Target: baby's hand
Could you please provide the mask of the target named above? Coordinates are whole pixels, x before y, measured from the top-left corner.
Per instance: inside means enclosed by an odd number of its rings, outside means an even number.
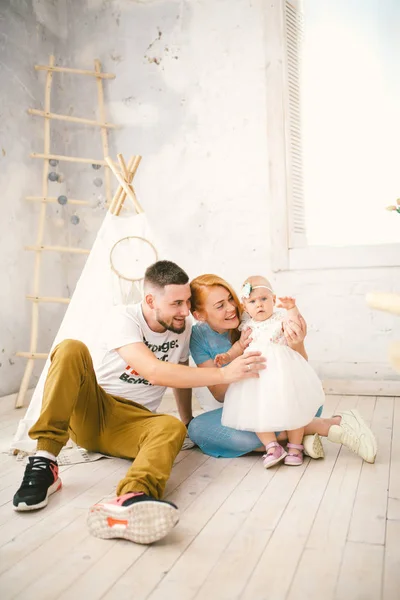
[[[228,353],[222,353],[215,356],[214,363],[218,368],[222,367],[232,361]]]
[[[293,309],[296,305],[296,303],[295,298],[291,297],[280,297],[278,298],[279,302],[276,306],[279,308],[283,308],[287,310]]]

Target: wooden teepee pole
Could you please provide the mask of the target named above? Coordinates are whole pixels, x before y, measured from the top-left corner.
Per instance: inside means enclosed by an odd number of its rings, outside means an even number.
[[[127,190],[128,188],[132,200],[134,199],[135,210],[139,213],[143,211],[137,199],[132,185],[132,181],[135,175],[141,160],[141,156],[132,156],[127,167],[122,155],[118,153],[117,157],[121,167],[121,174],[117,174],[120,178],[118,180],[120,184],[114,196],[109,208],[110,212],[118,217],[124,205],[127,194]],[[125,190],[121,183],[121,179],[126,185]],[[116,169],[111,169],[116,173]],[[110,164],[112,164],[111,158],[110,160]]]
[[[109,211],[114,215],[118,216],[123,204],[126,195],[121,186],[119,185],[109,206]],[[135,157],[132,156],[126,168],[128,173],[128,180],[130,184],[132,180],[131,177],[131,170],[133,166]],[[123,155],[117,155],[122,156]],[[125,165],[125,160],[124,163]]]
[[[113,162],[110,157],[106,157],[106,160],[118,181],[120,186],[125,194],[131,199],[134,205],[135,209],[138,214],[143,212],[143,209],[140,204],[136,197],[136,195],[131,184],[132,179],[136,172],[141,160],[141,156],[135,156],[133,161],[132,168],[129,174],[128,178],[125,177],[124,170],[120,173]],[[120,214],[115,211],[117,205],[120,211],[124,197],[122,196],[122,202],[120,196],[120,202],[115,202],[119,190],[117,190],[117,194],[114,196],[113,203],[113,214]]]

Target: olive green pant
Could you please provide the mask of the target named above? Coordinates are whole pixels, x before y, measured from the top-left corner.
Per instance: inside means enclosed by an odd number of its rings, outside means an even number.
[[[45,384],[41,413],[38,420],[29,431],[30,437],[37,440],[37,449],[47,451],[57,456],[70,437],[81,447],[109,455],[134,460],[126,475],[117,485],[117,495],[139,491],[161,499],[174,461],[181,448],[186,434],[186,428],[179,420],[172,416],[152,413],[142,406],[125,399],[109,395],[98,385],[91,357],[87,348],[82,342],[75,340],[64,340],[54,350],[51,356],[51,364]]]

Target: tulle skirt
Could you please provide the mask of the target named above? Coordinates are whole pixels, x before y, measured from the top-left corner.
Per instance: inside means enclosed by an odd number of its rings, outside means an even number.
[[[261,351],[267,360],[267,368],[260,372],[259,379],[247,379],[230,385],[225,396],[222,418],[222,425],[236,429],[258,432],[268,432],[297,429],[306,425],[312,420],[318,409],[324,402],[324,394],[321,382],[309,363],[298,353],[287,346],[270,343]]]

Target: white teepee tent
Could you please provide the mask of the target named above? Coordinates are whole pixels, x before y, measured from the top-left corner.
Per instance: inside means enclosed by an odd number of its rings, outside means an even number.
[[[132,187],[132,180],[141,158],[133,156],[127,168],[121,155],[117,155],[121,166],[121,173],[117,172],[111,160],[107,159],[120,184],[97,236],[51,349],[65,339],[78,339],[87,345],[95,364],[97,359],[98,337],[101,326],[107,313],[114,305],[137,301],[141,299],[140,282],[133,284],[118,277],[111,267],[110,254],[116,243],[126,238],[139,240],[140,255],[123,257],[126,263],[138,263],[141,278],[147,266],[159,258],[155,250],[154,238],[147,221],[146,216],[137,200]],[[29,452],[35,449],[36,442],[28,437],[28,431],[36,421],[40,413],[44,386],[50,363],[48,357],[25,416],[20,422],[11,448]],[[127,195],[132,199],[136,209],[135,213],[121,209]],[[134,245],[130,245],[131,252]]]
[[[108,212],[101,227],[87,261],[78,282],[74,293],[52,347],[53,348],[62,340],[71,338],[80,340],[87,345],[95,363],[98,336],[100,325],[103,321],[105,316],[113,305],[123,303],[121,291],[118,280],[110,266],[110,250],[117,241],[127,236],[137,236],[147,239],[154,245],[154,240],[144,213],[127,216],[114,216]],[[37,443],[29,438],[28,431],[37,419],[40,413],[44,384],[51,359],[47,360],[25,416],[20,422],[16,434],[10,448],[28,451],[34,450]],[[137,289],[138,296],[136,302],[141,298]]]

